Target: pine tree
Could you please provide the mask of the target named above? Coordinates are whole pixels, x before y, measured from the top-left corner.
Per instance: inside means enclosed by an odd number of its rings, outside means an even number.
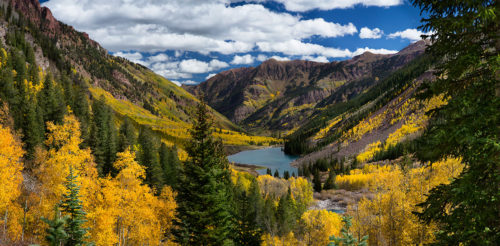
[[[68,217],[66,216],[61,217],[60,214],[59,208],[57,205],[54,210],[54,218],[51,220],[42,217],[42,219],[46,224],[47,222],[48,227],[46,230],[46,234],[45,238],[49,246],[57,246],[64,245],[64,242],[68,239],[68,235],[65,230],[65,228],[67,223]]]
[[[83,142],[81,147],[85,147],[89,146],[90,136],[90,131],[89,127],[90,127],[91,116],[89,108],[89,101],[86,94],[84,89],[79,86],[75,86],[73,94],[74,96],[74,102],[72,106],[73,113],[78,119],[80,121],[81,135]]]
[[[291,195],[291,191],[292,190],[288,189],[287,194],[283,195],[279,200],[277,209],[276,214],[278,224],[279,228],[279,233],[282,237],[287,234],[295,228],[296,220],[297,222],[295,205]]]
[[[314,173],[313,178],[314,191],[319,192],[321,192],[322,188],[321,179],[319,170],[315,169]]]
[[[260,245],[261,241],[262,230],[258,226],[257,222],[257,218],[259,213],[260,206],[262,206],[262,200],[259,189],[258,184],[253,178],[248,194],[239,182],[234,188],[236,215],[235,215],[237,222],[237,234],[235,239],[235,243],[239,245]]]
[[[276,178],[280,178],[280,177],[278,169],[276,169],[274,173],[274,177]]]
[[[289,171],[284,171],[283,178],[287,180],[290,178],[290,174]]]
[[[439,226],[436,245],[473,245],[477,244],[488,245],[497,245],[500,240],[500,139],[499,131],[500,121],[500,44],[499,40],[500,20],[500,13],[498,1],[446,1],[412,0],[413,5],[419,7],[425,16],[422,28],[424,32],[430,32],[432,44],[426,52],[443,59],[436,67],[436,82],[425,84],[423,96],[429,97],[444,94],[448,100],[447,104],[435,110],[433,115],[419,145],[421,149],[418,154],[420,159],[433,161],[449,156],[459,157],[466,166],[462,174],[447,185],[441,185],[433,189],[427,199],[421,206],[424,210],[419,216],[426,222],[436,222]]]
[[[65,230],[68,236],[65,245],[70,246],[75,246],[86,245],[85,236],[87,229],[82,227],[86,221],[85,217],[86,213],[83,211],[82,202],[79,197],[79,187],[77,183],[77,177],[74,173],[72,167],[70,166],[69,174],[66,179],[66,183],[65,186],[67,190],[67,193],[63,195],[63,198],[61,202],[61,206],[62,212],[68,216]]]
[[[267,168],[266,170],[266,174],[272,176],[272,172],[270,168]]]
[[[202,102],[197,107],[197,112],[195,122],[191,131],[191,138],[186,147],[189,157],[184,165],[180,176],[177,199],[178,205],[177,218],[174,222],[177,228],[174,232],[176,241],[182,245],[224,245],[232,242],[231,238],[234,234],[235,227],[232,215],[231,186],[229,167],[229,163],[223,152],[221,139],[216,140],[213,136],[213,124],[206,105]]]
[[[146,167],[146,178],[145,182],[156,189],[158,191],[160,191],[164,183],[164,171],[160,165],[160,162],[158,150],[158,144],[159,140],[154,136],[152,130],[149,128],[142,128],[139,134],[138,140],[139,148],[137,157],[140,164]]]
[[[105,102],[105,98],[103,96],[98,100],[94,100],[92,107],[93,116],[91,129],[90,144],[91,148],[101,175],[105,176],[109,174],[116,175],[116,170],[114,169],[113,164],[116,158],[117,149],[116,136],[116,129],[113,118],[113,111]]]
[[[344,225],[341,230],[342,237],[339,237],[331,236],[330,239],[331,242],[327,245],[330,246],[367,246],[368,236],[364,236],[358,241],[349,231],[352,224],[351,221],[351,217],[347,216],[343,216],[343,221]]]
[[[336,175],[333,169],[331,169],[329,173],[329,175],[323,187],[324,190],[334,189],[336,188],[335,181]]]
[[[180,161],[179,161],[176,148],[169,148],[165,143],[161,143],[159,154],[160,160],[160,166],[162,167],[164,174],[164,183],[172,187],[177,187],[178,178],[180,170]]]
[[[119,152],[123,152],[124,151],[130,146],[134,145],[136,140],[136,136],[134,127],[129,118],[127,117],[126,117],[123,122],[119,130],[118,143],[119,147],[118,148]]]
[[[51,74],[47,74],[44,81],[42,89],[38,95],[39,104],[43,110],[43,116],[44,122],[51,121],[55,123],[61,123],[66,111],[66,106],[62,89],[53,79]]]

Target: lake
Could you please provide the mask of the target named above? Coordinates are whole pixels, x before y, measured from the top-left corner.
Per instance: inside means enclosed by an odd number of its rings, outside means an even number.
[[[281,149],[281,147],[274,147],[270,148],[266,148],[262,149],[252,150],[243,151],[233,155],[228,156],[228,161],[243,164],[250,164],[271,168],[273,175],[276,169],[280,172],[280,177],[284,177],[283,176],[284,171],[289,171],[291,176],[293,171],[297,176],[297,168],[290,166],[291,162],[298,158],[297,156],[286,155]],[[265,174],[267,169],[261,169],[256,171],[260,174]]]

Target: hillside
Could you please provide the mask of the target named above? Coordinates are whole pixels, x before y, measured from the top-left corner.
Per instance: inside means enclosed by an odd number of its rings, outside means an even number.
[[[152,128],[164,141],[182,146],[187,136],[187,130],[192,122],[195,105],[200,101],[192,95],[168,80],[141,65],[133,63],[123,58],[112,56],[96,42],[90,39],[87,34],[79,32],[73,28],[55,19],[52,15],[50,9],[41,6],[37,0],[6,1],[2,0],[1,4],[6,13],[6,18],[1,19],[0,32],[0,38],[7,51],[11,50],[11,46],[19,45],[25,50],[28,44],[34,52],[34,61],[40,69],[41,76],[51,73],[56,78],[62,77],[74,86],[82,89],[90,101],[103,98],[106,104],[112,108],[116,115],[116,124],[129,117],[137,126],[146,126]],[[217,129],[221,127],[220,135],[228,145],[248,145],[250,141],[254,143],[265,144],[276,140],[268,139],[253,139],[245,134],[240,134],[241,129],[226,118],[212,109]],[[17,44],[9,41],[12,37],[16,39]],[[68,85],[61,84],[65,89]]]
[[[196,95],[204,94],[209,105],[232,121],[241,125],[247,129],[259,132],[262,130],[281,131],[287,132],[307,122],[308,118],[326,105],[349,100],[364,91],[373,86],[396,70],[402,67],[423,53],[426,44],[421,40],[393,55],[379,55],[368,52],[345,61],[337,61],[329,63],[322,63],[307,61],[279,61],[272,59],[266,61],[256,67],[248,67],[233,69],[219,73],[201,84],[194,86],[184,86]]]

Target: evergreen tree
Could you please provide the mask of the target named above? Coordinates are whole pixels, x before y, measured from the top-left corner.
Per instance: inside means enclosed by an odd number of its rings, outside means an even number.
[[[160,147],[159,155],[160,161],[160,165],[163,170],[164,174],[164,183],[172,187],[177,187],[177,183],[179,174],[180,164],[178,157],[176,148],[170,148],[163,142]]]
[[[79,198],[79,187],[76,180],[77,176],[73,173],[73,169],[70,165],[70,172],[66,179],[66,182],[65,186],[67,190],[67,193],[63,195],[63,198],[61,202],[61,209],[67,216],[66,226],[65,230],[68,236],[65,245],[70,246],[75,246],[86,245],[85,236],[87,229],[82,227],[86,221],[85,217],[86,213],[83,211],[82,202]]]
[[[89,128],[90,126],[91,116],[89,108],[89,101],[86,94],[84,89],[79,86],[75,86],[73,94],[74,96],[74,101],[72,107],[73,112],[78,119],[79,119],[80,125],[81,136],[83,140],[82,147],[87,147],[89,144],[90,133]]]
[[[266,170],[266,174],[272,176],[272,172],[270,168],[267,168]]]
[[[276,215],[279,228],[279,233],[282,237],[287,234],[294,229],[297,220],[296,215],[296,210],[293,198],[292,197],[290,189],[288,189],[288,192],[279,199]]]
[[[235,239],[235,243],[239,245],[260,245],[261,241],[262,230],[258,227],[257,220],[259,210],[262,205],[262,200],[257,182],[253,179],[248,193],[246,192],[244,187],[239,183],[235,186],[235,202],[237,226],[237,234]]]
[[[116,129],[114,123],[112,110],[105,102],[105,98],[103,96],[98,100],[94,100],[92,107],[93,119],[91,128],[90,145],[97,164],[98,169],[103,176],[110,174],[114,175],[116,171],[113,166],[113,162],[115,161],[117,152],[116,135]]]
[[[277,168],[274,173],[274,177],[279,178],[280,178],[279,172]]]
[[[342,237],[339,237],[331,236],[330,239],[331,242],[327,245],[330,246],[367,246],[368,236],[364,236],[358,241],[349,231],[352,224],[351,219],[352,218],[348,216],[344,216],[343,221],[344,225],[341,230]]]
[[[498,1],[446,1],[412,0],[413,4],[421,9],[425,16],[422,28],[424,32],[431,32],[432,45],[428,49],[428,53],[443,59],[436,67],[436,82],[425,84],[423,97],[444,94],[448,100],[447,105],[435,110],[420,144],[419,158],[425,160],[435,160],[449,156],[460,157],[465,165],[464,172],[448,184],[440,185],[433,189],[425,202],[420,206],[424,209],[420,216],[426,222],[435,221],[439,227],[436,245],[473,245],[477,244],[488,245],[497,245],[500,240],[500,139],[499,131],[500,121],[500,44],[499,40],[500,14]]]
[[[51,74],[47,74],[44,81],[42,90],[38,93],[39,103],[43,111],[43,116],[44,122],[51,121],[55,123],[60,123],[62,120],[66,112],[66,105],[64,99],[63,93],[61,88],[53,79]]]
[[[119,152],[123,152],[124,151],[130,146],[134,145],[136,140],[136,136],[134,127],[129,118],[127,117],[126,116],[119,130],[118,143],[119,147],[118,148]]]
[[[336,188],[335,181],[336,175],[333,169],[331,169],[329,173],[329,175],[323,187],[324,190],[334,189]]]
[[[287,180],[290,178],[290,174],[289,171],[284,171],[283,178]]]
[[[314,172],[313,179],[314,191],[319,192],[321,192],[322,188],[321,179],[319,170],[316,169]]]
[[[158,191],[160,191],[164,183],[164,171],[160,165],[160,160],[158,150],[158,144],[159,140],[155,136],[150,128],[142,128],[139,134],[138,141],[139,147],[137,157],[140,164],[146,167],[146,178],[145,182],[156,189]]]
[[[182,245],[223,245],[232,243],[231,238],[234,234],[235,225],[232,217],[231,186],[229,163],[223,152],[222,142],[213,138],[213,124],[206,105],[202,102],[198,105],[195,122],[191,131],[191,138],[186,147],[189,157],[183,167],[179,182],[177,200],[178,205],[177,212],[178,216],[174,222],[176,226],[174,233],[176,241]]]
[[[57,246],[64,245],[64,242],[68,239],[68,235],[65,230],[68,218],[67,216],[61,217],[60,214],[59,208],[57,205],[54,210],[54,218],[51,220],[42,217],[42,219],[48,226],[49,227],[45,230],[46,234],[45,238],[49,246]]]

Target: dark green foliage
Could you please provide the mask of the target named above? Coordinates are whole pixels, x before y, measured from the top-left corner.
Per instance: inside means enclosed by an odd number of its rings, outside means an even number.
[[[368,244],[368,236],[364,236],[358,241],[349,231],[352,224],[351,221],[351,217],[347,216],[344,216],[343,219],[344,226],[341,230],[342,237],[339,237],[331,236],[330,239],[331,242],[327,245],[330,246],[367,246]]]
[[[178,206],[177,211],[177,218],[174,222],[176,229],[174,230],[175,240],[182,245],[218,245],[231,244],[235,228],[231,198],[231,184],[228,161],[224,154],[221,140],[213,138],[213,124],[206,105],[201,102],[197,108],[197,114],[193,128],[190,132],[191,138],[186,147],[189,157],[183,167],[178,187],[178,194],[176,198]]]
[[[329,173],[329,175],[323,187],[324,190],[334,189],[336,188],[335,181],[336,175],[334,170],[332,168]]]
[[[160,161],[158,149],[159,149],[159,139],[156,138],[150,128],[142,128],[139,134],[138,141],[139,147],[137,156],[138,162],[142,165],[146,167],[146,178],[145,182],[156,189],[158,191],[160,191],[164,183],[164,171],[160,165]]]
[[[313,187],[315,192],[321,192],[322,188],[320,173],[318,169],[317,168],[314,172],[313,179]]]
[[[266,174],[272,176],[272,172],[270,168],[267,168],[266,170]]]
[[[264,200],[263,206],[261,210],[261,216],[258,220],[259,226],[272,235],[276,234],[278,230],[278,225],[276,215],[276,209],[275,207],[273,198],[269,197]]]
[[[274,177],[279,178],[280,178],[280,175],[278,169],[276,169],[274,173]]]
[[[284,171],[283,178],[287,180],[290,178],[290,174],[289,171]]]
[[[437,67],[438,80],[434,83],[425,85],[424,97],[442,93],[450,97],[448,104],[436,110],[420,143],[421,149],[418,153],[419,158],[425,160],[434,160],[449,156],[462,157],[462,161],[466,166],[461,175],[449,184],[438,186],[431,191],[427,200],[421,206],[424,211],[418,215],[426,222],[435,221],[439,227],[436,245],[477,245],[497,245],[500,240],[500,107],[500,61],[498,57],[500,50],[499,34],[500,26],[500,14],[498,1],[445,1],[413,0],[413,4],[421,9],[427,17],[423,19],[422,30],[435,32],[431,37],[433,45],[427,50],[437,57],[445,58]]]
[[[43,118],[44,122],[50,121],[56,123],[61,123],[64,116],[66,112],[66,106],[62,89],[56,82],[54,82],[51,74],[48,74],[45,78],[44,84],[42,89],[38,95],[39,104],[43,110]]]
[[[250,187],[248,193],[243,188],[240,183],[237,183],[234,188],[234,197],[237,225],[235,241],[236,245],[260,245],[261,241],[262,229],[258,225],[260,210],[263,206],[263,202],[257,181],[253,179]]]
[[[64,245],[64,242],[68,239],[68,235],[65,230],[68,219],[68,217],[66,216],[61,217],[59,210],[60,209],[56,206],[54,210],[54,218],[51,220],[42,217],[41,219],[48,225],[48,228],[45,230],[46,234],[45,238],[49,246],[57,246]]]
[[[279,235],[283,236],[287,234],[295,228],[297,219],[296,215],[296,210],[294,202],[291,193],[290,189],[288,189],[288,192],[280,198],[277,209],[276,214],[277,221],[279,226],[278,231]]]
[[[118,151],[121,152],[125,151],[129,147],[134,145],[136,141],[136,136],[135,129],[131,121],[128,117],[125,117],[121,126],[120,126],[118,138]]]
[[[90,130],[89,128],[91,124],[91,116],[89,108],[89,100],[85,92],[85,89],[79,86],[74,87],[73,97],[74,99],[72,107],[73,112],[79,120],[80,124],[81,135],[83,140],[82,147],[86,147],[89,145],[90,137]]]
[[[177,153],[177,148],[174,146],[173,148],[169,148],[165,143],[161,143],[160,149],[159,151],[160,165],[163,170],[164,174],[163,180],[165,184],[175,188],[177,185],[180,172],[180,168],[181,168]]]
[[[105,100],[103,97],[98,100],[94,100],[92,107],[92,113],[93,113],[91,129],[90,144],[100,174],[104,176],[110,174],[114,175],[117,171],[113,169],[113,164],[116,158],[117,149],[116,132],[116,128],[114,122],[113,111],[109,106],[105,104]]]
[[[65,186],[67,190],[67,193],[63,195],[63,198],[61,202],[61,209],[63,213],[67,215],[66,225],[65,230],[68,236],[64,245],[73,246],[77,246],[86,245],[85,236],[87,229],[82,227],[86,221],[85,217],[86,213],[83,211],[82,202],[79,198],[79,187],[76,180],[77,176],[73,173],[73,169],[74,168],[70,167],[70,172],[66,179],[66,182]]]

